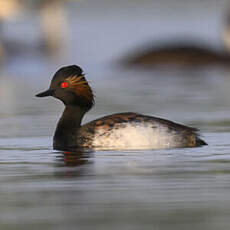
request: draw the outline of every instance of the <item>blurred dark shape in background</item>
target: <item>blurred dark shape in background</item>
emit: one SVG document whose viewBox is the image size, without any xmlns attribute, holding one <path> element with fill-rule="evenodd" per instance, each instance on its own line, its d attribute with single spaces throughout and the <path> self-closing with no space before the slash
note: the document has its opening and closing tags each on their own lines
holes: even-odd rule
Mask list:
<svg viewBox="0 0 230 230">
<path fill-rule="evenodd" d="M 178 42 L 174 44 L 168 44 L 159 46 L 155 48 L 148 46 L 147 48 L 143 48 L 139 51 L 137 51 L 132 54 L 127 56 L 122 62 L 126 67 L 134 66 L 138 67 L 147 68 L 152 68 L 162 66 L 168 66 L 172 65 L 184 67 L 189 67 L 194 68 L 195 66 L 214 65 L 225 65 L 230 64 L 230 55 L 226 52 L 222 53 L 220 52 L 216 52 L 210 49 L 204 44 L 199 43 L 198 46 L 190 46 L 182 42 Z"/>
<path fill-rule="evenodd" d="M 184 67 L 189 68 L 193 68 L 197 66 L 202 67 L 202 66 L 206 67 L 215 65 L 218 66 L 228 66 L 230 63 L 230 19 L 229 8 L 224 19 L 224 27 L 222 35 L 222 49 L 218 50 L 208 45 L 206 41 L 180 36 L 170 40 L 164 38 L 159 41 L 155 41 L 148 44 L 144 44 L 125 55 L 123 57 L 120 61 L 121 65 L 128 67 L 132 67 L 132 66 L 144 68 L 151 68 L 168 66 Z"/>
<path fill-rule="evenodd" d="M 230 54 L 227 52 L 219 52 L 211 49 L 204 44 L 200 43 L 196 46 L 194 42 L 194 47 L 193 45 L 187 44 L 184 41 L 180 42 L 178 41 L 173 44 L 158 45 L 157 47 L 147 46 L 147 48 L 142 47 L 140 51 L 134 51 L 133 54 L 127 56 L 122 62 L 126 67 L 134 66 L 138 67 L 147 68 L 151 68 L 163 66 L 175 66 L 179 67 L 179 66 L 188 68 L 189 67 L 193 68 L 197 66 L 201 66 L 226 65 L 230 65 Z"/>
</svg>

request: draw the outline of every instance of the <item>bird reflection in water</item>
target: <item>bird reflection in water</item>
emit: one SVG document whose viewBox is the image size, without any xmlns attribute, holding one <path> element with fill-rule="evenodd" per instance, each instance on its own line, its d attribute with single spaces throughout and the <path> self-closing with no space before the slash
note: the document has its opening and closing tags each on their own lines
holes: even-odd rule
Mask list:
<svg viewBox="0 0 230 230">
<path fill-rule="evenodd" d="M 55 175 L 58 177 L 65 177 L 63 178 L 69 177 L 67 178 L 76 177 L 80 177 L 80 176 L 89 174 L 90 169 L 90 165 L 92 164 L 91 158 L 93 157 L 93 153 L 89 151 L 85 151 L 81 149 L 77 149 L 79 150 L 71 151 L 64 151 L 56 152 L 56 170 Z"/>
<path fill-rule="evenodd" d="M 60 166 L 66 166 L 71 167 L 80 166 L 89 163 L 89 158 L 92 157 L 92 152 L 81 150 L 83 149 L 77 149 L 79 150 L 71 151 L 67 151 L 57 152 L 60 153 L 56 156 L 59 163 L 61 163 Z"/>
</svg>

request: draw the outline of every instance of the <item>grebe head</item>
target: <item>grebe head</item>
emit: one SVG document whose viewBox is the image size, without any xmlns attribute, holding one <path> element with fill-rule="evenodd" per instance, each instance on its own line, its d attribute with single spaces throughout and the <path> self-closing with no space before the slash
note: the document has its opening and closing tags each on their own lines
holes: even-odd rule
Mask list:
<svg viewBox="0 0 230 230">
<path fill-rule="evenodd" d="M 37 97 L 41 97 L 52 96 L 60 100 L 66 105 L 73 105 L 78 106 L 88 111 L 93 105 L 94 103 L 94 96 L 92 91 L 89 85 L 84 76 L 84 74 L 82 70 L 79 66 L 73 65 L 70 66 L 62 67 L 55 73 L 51 82 L 50 87 L 49 89 L 43 92 L 36 95 Z"/>
</svg>

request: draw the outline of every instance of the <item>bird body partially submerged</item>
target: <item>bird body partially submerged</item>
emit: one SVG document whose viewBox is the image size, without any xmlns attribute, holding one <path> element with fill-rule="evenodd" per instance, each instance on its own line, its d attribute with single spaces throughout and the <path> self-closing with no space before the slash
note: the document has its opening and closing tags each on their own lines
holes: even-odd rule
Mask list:
<svg viewBox="0 0 230 230">
<path fill-rule="evenodd" d="M 135 113 L 121 113 L 119 114 L 113 114 L 88 123 L 82 126 L 79 130 L 78 136 L 79 145 L 84 147 L 102 150 L 115 149 L 162 149 L 171 148 L 194 147 L 203 145 L 206 143 L 198 137 L 196 129 L 185 126 L 163 119 L 144 115 Z"/>
</svg>

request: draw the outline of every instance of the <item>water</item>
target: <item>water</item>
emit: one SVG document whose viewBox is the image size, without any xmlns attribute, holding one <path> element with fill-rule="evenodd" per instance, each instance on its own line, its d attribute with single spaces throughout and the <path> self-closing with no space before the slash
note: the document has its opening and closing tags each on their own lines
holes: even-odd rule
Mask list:
<svg viewBox="0 0 230 230">
<path fill-rule="evenodd" d="M 27 56 L 11 57 L 1 70 L 0 89 L 0 131 L 0 229 L 171 229 L 229 229 L 230 204 L 229 191 L 230 172 L 229 168 L 230 158 L 230 99 L 229 95 L 230 73 L 228 68 L 172 69 L 160 69 L 153 71 L 119 68 L 111 62 L 117 59 L 125 47 L 131 48 L 131 43 L 145 41 L 157 28 L 150 32 L 148 26 L 135 36 L 130 36 L 132 41 L 127 41 L 128 33 L 135 35 L 134 26 L 131 22 L 138 8 L 134 7 L 125 23 L 123 21 L 127 7 L 118 7 L 121 17 L 115 17 L 116 13 L 106 5 L 111 18 L 112 26 L 108 33 L 109 21 L 104 21 L 98 6 L 95 10 L 90 4 L 81 3 L 80 15 L 70 21 L 74 32 L 78 21 L 78 30 L 73 35 L 73 40 L 69 45 L 73 51 L 67 59 L 50 62 L 40 56 Z M 78 63 L 84 67 L 87 77 L 96 93 L 96 107 L 84 118 L 85 122 L 107 114 L 126 111 L 132 111 L 162 117 L 199 128 L 203 138 L 209 146 L 198 148 L 146 151 L 115 151 L 64 153 L 52 150 L 52 136 L 63 107 L 61 103 L 51 98 L 38 99 L 33 95 L 47 88 L 52 75 L 61 64 Z M 217 48 L 219 43 L 214 32 L 204 32 L 205 22 L 195 30 L 202 31 L 205 39 L 210 39 Z M 217 2 L 213 1 L 211 5 L 204 0 L 201 10 L 206 11 L 205 4 L 210 5 L 207 18 L 213 14 Z M 148 7 L 141 13 L 149 19 L 151 12 Z M 123 31 L 120 42 L 116 35 L 120 27 Z M 92 35 L 100 24 L 103 32 Z M 218 13 L 213 21 L 213 25 L 217 24 Z M 123 28 L 124 24 L 130 25 L 130 30 Z M 96 48 L 91 41 L 100 43 Z M 139 16 L 138 24 L 145 19 Z M 180 30 L 187 31 L 185 24 Z M 151 17 L 160 18 L 159 14 Z M 91 11 L 94 20 L 89 16 Z M 79 39 L 79 34 L 85 38 Z M 99 41 L 103 36 L 105 41 Z M 195 3 L 190 6 L 198 7 Z M 160 32 L 162 36 L 166 30 Z M 104 37 L 105 31 L 109 34 Z M 97 48 L 101 51 L 99 56 Z"/>
</svg>

